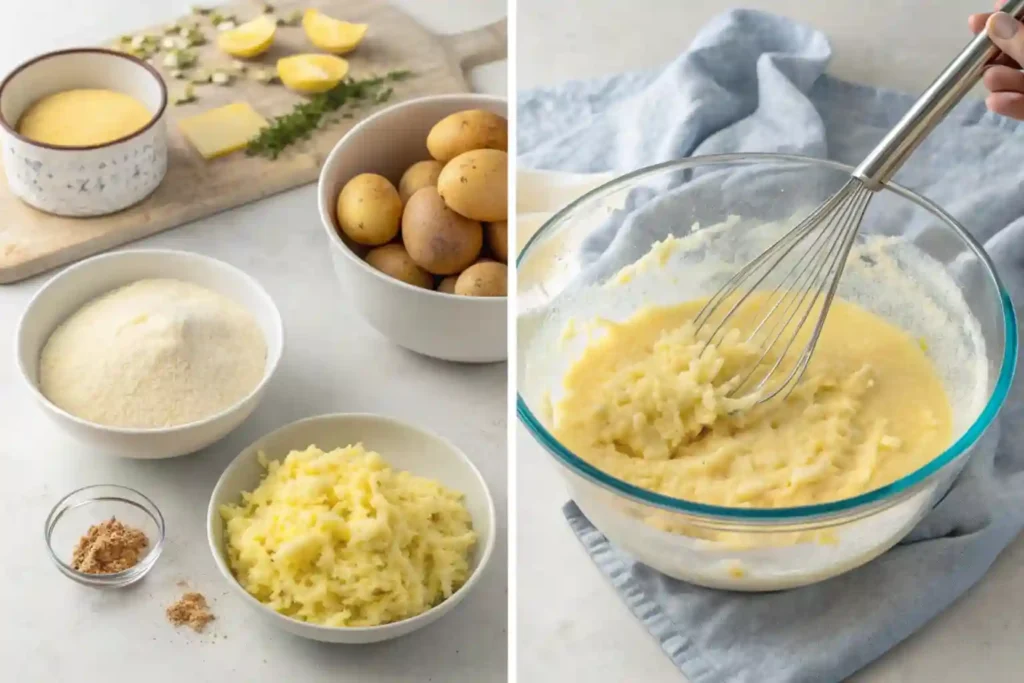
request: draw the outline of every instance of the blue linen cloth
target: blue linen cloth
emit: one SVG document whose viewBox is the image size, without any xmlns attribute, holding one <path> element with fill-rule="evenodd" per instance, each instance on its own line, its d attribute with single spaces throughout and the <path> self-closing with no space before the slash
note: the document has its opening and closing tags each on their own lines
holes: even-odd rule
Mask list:
<svg viewBox="0 0 1024 683">
<path fill-rule="evenodd" d="M 691 683 L 828 683 L 842 680 L 886 652 L 952 603 L 982 577 L 1000 552 L 1024 529 L 1024 396 L 1017 381 L 997 422 L 983 437 L 972 460 L 950 492 L 899 546 L 864 567 L 817 585 L 773 594 L 735 594 L 699 588 L 663 576 L 612 547 L 571 502 L 563 508 L 570 525 L 594 561 Z M 786 19 L 757 11 L 734 10 L 717 17 L 702 30 L 687 52 L 663 68 L 521 92 L 517 111 L 519 162 L 522 167 L 579 172 L 624 171 L 685 156 L 730 152 L 776 151 L 824 157 L 855 165 L 910 106 L 914 96 L 844 82 L 824 74 L 831 50 L 824 34 Z M 987 247 L 1015 301 L 1024 301 L 1024 133 L 1019 123 L 988 113 L 980 101 L 962 102 L 913 155 L 895 179 L 945 207 Z"/>
</svg>

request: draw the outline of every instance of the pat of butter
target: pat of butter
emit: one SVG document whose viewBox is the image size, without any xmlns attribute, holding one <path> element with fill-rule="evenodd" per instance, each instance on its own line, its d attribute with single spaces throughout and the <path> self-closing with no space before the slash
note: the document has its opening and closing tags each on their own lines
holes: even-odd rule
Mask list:
<svg viewBox="0 0 1024 683">
<path fill-rule="evenodd" d="M 208 160 L 242 149 L 267 123 L 247 102 L 238 102 L 201 113 L 181 120 L 178 124 L 181 131 L 202 156 Z"/>
</svg>

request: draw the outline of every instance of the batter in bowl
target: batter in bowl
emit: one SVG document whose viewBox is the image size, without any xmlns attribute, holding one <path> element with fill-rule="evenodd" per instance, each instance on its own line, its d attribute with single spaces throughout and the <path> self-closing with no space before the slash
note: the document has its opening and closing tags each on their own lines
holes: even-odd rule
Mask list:
<svg viewBox="0 0 1024 683">
<path fill-rule="evenodd" d="M 613 476 L 649 490 L 690 501 L 734 507 L 776 508 L 821 503 L 850 497 L 886 485 L 926 464 L 948 446 L 952 437 L 952 410 L 943 384 L 919 342 L 894 325 L 852 303 L 835 300 L 804 378 L 789 396 L 754 406 L 754 400 L 729 398 L 739 372 L 760 354 L 742 342 L 752 320 L 737 316 L 735 331 L 702 354 L 691 323 L 704 301 L 695 301 L 668 307 L 646 307 L 622 323 L 602 322 L 603 334 L 589 344 L 564 377 L 564 393 L 555 410 L 555 436 L 578 456 Z M 790 352 L 798 355 L 803 343 L 799 339 Z"/>
</svg>

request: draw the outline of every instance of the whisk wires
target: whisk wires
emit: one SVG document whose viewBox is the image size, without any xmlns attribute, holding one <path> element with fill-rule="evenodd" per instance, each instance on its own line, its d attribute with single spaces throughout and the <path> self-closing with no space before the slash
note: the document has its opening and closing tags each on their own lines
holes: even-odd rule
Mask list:
<svg viewBox="0 0 1024 683">
<path fill-rule="evenodd" d="M 851 178 L 845 185 L 782 237 L 740 270 L 703 306 L 694 321 L 698 336 L 706 345 L 719 343 L 727 332 L 735 327 L 741 318 L 753 321 L 748 331 L 744 326 L 745 341 L 755 349 L 756 359 L 741 375 L 730 396 L 757 395 L 759 403 L 788 395 L 800 380 L 808 365 L 836 292 L 845 264 L 872 193 L 858 178 Z M 799 348 L 795 360 L 789 351 Z"/>
</svg>

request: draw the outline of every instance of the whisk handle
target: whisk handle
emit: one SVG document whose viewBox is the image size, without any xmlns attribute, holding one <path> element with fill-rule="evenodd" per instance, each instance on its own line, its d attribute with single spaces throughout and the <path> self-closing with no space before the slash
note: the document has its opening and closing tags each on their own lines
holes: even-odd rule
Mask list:
<svg viewBox="0 0 1024 683">
<path fill-rule="evenodd" d="M 893 128 L 854 171 L 853 175 L 863 181 L 870 189 L 877 190 L 893 176 L 917 146 L 978 81 L 985 67 L 999 54 L 999 50 L 982 30 L 941 73 Z M 1003 5 L 1000 11 L 1024 20 L 1024 0 L 1011 0 Z"/>
</svg>

